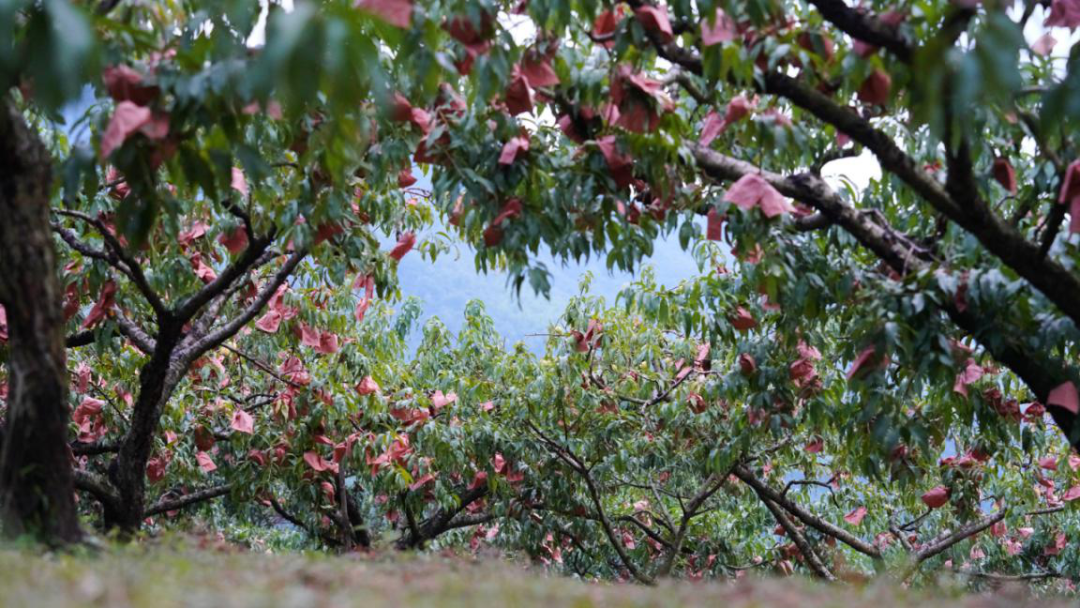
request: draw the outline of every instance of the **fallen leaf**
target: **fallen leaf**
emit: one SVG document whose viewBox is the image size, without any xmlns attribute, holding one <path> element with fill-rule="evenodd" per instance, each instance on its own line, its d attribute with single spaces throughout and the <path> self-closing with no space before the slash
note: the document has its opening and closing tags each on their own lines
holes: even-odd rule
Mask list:
<svg viewBox="0 0 1080 608">
<path fill-rule="evenodd" d="M 792 210 L 791 206 L 781 194 L 760 175 L 752 173 L 744 175 L 732 185 L 724 196 L 724 200 L 732 203 L 744 210 L 748 211 L 758 206 L 768 219 Z"/>
<path fill-rule="evenodd" d="M 734 315 L 730 319 L 732 326 L 737 330 L 745 332 L 757 326 L 757 323 L 751 313 L 744 308 L 740 306 L 736 310 Z"/>
<path fill-rule="evenodd" d="M 527 135 L 520 135 L 512 138 L 504 144 L 497 163 L 503 165 L 511 165 L 521 156 L 529 151 L 529 139 Z"/>
<path fill-rule="evenodd" d="M 357 386 L 356 391 L 362 396 L 378 393 L 380 389 L 379 385 L 375 382 L 371 376 L 365 376 Z"/>
<path fill-rule="evenodd" d="M 884 105 L 889 101 L 891 92 L 891 78 L 887 73 L 880 69 L 876 69 L 866 79 L 862 84 L 857 92 L 857 96 L 859 100 L 865 103 L 873 105 Z"/>
<path fill-rule="evenodd" d="M 533 90 L 517 65 L 513 70 L 510 83 L 507 88 L 504 95 L 504 99 L 507 109 L 512 116 L 532 111 L 534 102 L 533 94 Z"/>
<path fill-rule="evenodd" d="M 984 374 L 984 369 L 978 365 L 973 359 L 967 359 L 964 369 L 956 376 L 953 391 L 964 396 L 968 396 L 967 386 L 979 380 Z"/>
<path fill-rule="evenodd" d="M 634 9 L 635 16 L 645 30 L 650 33 L 655 34 L 661 43 L 666 43 L 672 41 L 674 36 L 667 12 L 667 8 L 663 6 L 659 7 L 647 4 L 643 4 Z"/>
<path fill-rule="evenodd" d="M 714 110 L 710 110 L 704 120 L 698 143 L 703 147 L 708 147 L 715 138 L 724 130 L 727 125 L 726 121 Z"/>
<path fill-rule="evenodd" d="M 246 230 L 242 227 L 237 227 L 222 233 L 218 238 L 218 242 L 222 244 L 231 254 L 238 254 L 246 249 L 249 241 Z"/>
<path fill-rule="evenodd" d="M 246 177 L 243 171 L 239 168 L 234 167 L 231 171 L 231 178 L 230 187 L 235 190 L 243 196 L 247 196 L 249 193 Z"/>
<path fill-rule="evenodd" d="M 620 188 L 625 188 L 629 186 L 633 180 L 632 165 L 633 159 L 630 155 L 619 151 L 614 134 L 598 139 L 596 143 L 607 163 L 613 179 Z"/>
<path fill-rule="evenodd" d="M 1057 40 L 1048 32 L 1040 37 L 1036 42 L 1031 45 L 1032 51 L 1037 55 L 1045 57 L 1050 55 L 1057 43 Z"/>
<path fill-rule="evenodd" d="M 707 213 L 707 219 L 706 236 L 707 240 L 716 241 L 720 241 L 722 237 L 723 224 L 725 219 L 716 208 L 710 207 Z"/>
<path fill-rule="evenodd" d="M 520 64 L 520 71 L 530 87 L 534 88 L 543 87 L 549 87 L 558 85 L 560 81 L 557 75 L 553 69 L 548 58 L 543 57 L 536 59 L 524 59 Z"/>
<path fill-rule="evenodd" d="M 411 169 L 407 168 L 400 170 L 397 177 L 398 188 L 407 188 L 413 185 L 417 182 L 417 178 L 412 174 Z"/>
<path fill-rule="evenodd" d="M 101 138 L 100 154 L 102 159 L 106 159 L 132 135 L 152 120 L 152 113 L 149 108 L 141 107 L 130 101 L 125 100 L 117 104 L 109 123 Z"/>
<path fill-rule="evenodd" d="M 87 315 L 82 325 L 83 329 L 91 329 L 111 312 L 115 304 L 116 285 L 114 281 L 110 280 L 105 282 L 102 286 L 97 300 Z"/>
<path fill-rule="evenodd" d="M 879 359 L 877 355 L 875 347 L 872 345 L 865 348 L 858 355 L 852 365 L 847 374 L 847 379 L 851 380 L 862 373 L 864 370 L 879 366 L 882 367 L 887 364 L 888 358 Z"/>
<path fill-rule="evenodd" d="M 1004 189 L 1013 194 L 1017 193 L 1017 183 L 1015 170 L 1008 159 L 1004 157 L 998 157 L 994 159 L 992 166 L 992 172 L 995 179 Z"/>
</svg>

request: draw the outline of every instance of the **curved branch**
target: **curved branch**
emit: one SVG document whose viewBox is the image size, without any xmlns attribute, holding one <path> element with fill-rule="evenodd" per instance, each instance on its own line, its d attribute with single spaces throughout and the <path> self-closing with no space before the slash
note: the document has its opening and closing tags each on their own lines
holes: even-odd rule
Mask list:
<svg viewBox="0 0 1080 608">
<path fill-rule="evenodd" d="M 874 545 L 866 542 L 843 529 L 808 512 L 800 506 L 774 490 L 759 479 L 747 468 L 743 465 L 737 465 L 732 470 L 733 474 L 748 485 L 764 500 L 768 500 L 782 507 L 805 524 L 846 544 L 857 551 L 875 559 L 882 558 L 880 549 Z"/>
<path fill-rule="evenodd" d="M 154 349 L 155 341 L 134 322 L 126 318 L 122 313 L 110 318 L 115 322 L 118 333 L 129 340 L 137 349 L 146 354 L 150 354 Z M 92 330 L 84 330 L 66 337 L 65 344 L 67 348 L 76 348 L 91 345 L 96 341 L 96 332 Z"/>
<path fill-rule="evenodd" d="M 67 336 L 65 340 L 65 346 L 68 348 L 76 348 L 86 346 L 94 343 L 95 339 L 95 332 L 91 330 L 86 330 Z"/>
<path fill-rule="evenodd" d="M 225 484 L 225 485 L 210 487 L 191 493 L 172 498 L 162 498 L 147 508 L 144 515 L 151 516 L 177 510 L 225 495 L 231 492 L 232 488 L 232 484 Z"/>
<path fill-rule="evenodd" d="M 965 525 L 948 535 L 932 542 L 915 553 L 916 565 L 943 552 L 956 544 L 976 535 L 1004 519 L 1006 513 L 1004 509 L 995 514 Z"/>
<path fill-rule="evenodd" d="M 851 7 L 842 0 L 809 0 L 825 19 L 850 36 L 861 41 L 884 48 L 892 53 L 905 62 L 910 61 L 913 53 L 909 44 L 900 36 L 895 27 L 891 27 L 884 24 L 873 15 L 869 15 Z"/>
<path fill-rule="evenodd" d="M 118 262 L 114 257 L 102 250 L 96 249 L 89 245 L 79 240 L 73 231 L 56 222 L 52 222 L 51 226 L 54 233 L 58 234 L 65 243 L 74 250 L 86 257 L 103 261 L 115 267 L 117 266 Z M 126 273 L 126 268 L 121 270 Z"/>
<path fill-rule="evenodd" d="M 263 287 L 256 298 L 236 317 L 184 349 L 182 356 L 193 360 L 202 354 L 222 344 L 255 318 L 267 304 L 277 290 L 288 278 L 307 254 L 309 248 L 301 247 L 293 252 L 282 267 L 268 284 Z"/>
<path fill-rule="evenodd" d="M 115 505 L 120 501 L 119 495 L 104 477 L 85 470 L 76 469 L 74 472 L 74 485 L 76 489 L 90 493 L 96 499 L 107 507 Z"/>
<path fill-rule="evenodd" d="M 777 72 L 766 72 L 758 85 L 760 92 L 782 97 L 849 136 L 852 140 L 870 149 L 883 169 L 895 175 L 935 209 L 970 233 L 991 253 L 1016 272 L 1052 302 L 1075 323 L 1080 324 L 1080 278 L 1059 263 L 1044 257 L 1038 244 L 1027 241 L 1021 233 L 996 215 L 985 204 L 968 207 L 955 200 L 935 179 L 900 148 L 893 139 L 856 113 L 823 93 L 790 76 Z M 652 43 L 661 57 L 698 75 L 704 73 L 700 55 L 674 44 L 665 44 L 649 33 Z M 642 0 L 631 0 L 631 6 L 642 6 Z M 962 23 L 962 19 L 955 15 L 951 21 Z"/>
<path fill-rule="evenodd" d="M 815 213 L 815 214 L 807 216 L 793 218 L 793 223 L 796 229 L 802 232 L 808 232 L 827 228 L 833 224 L 832 220 L 826 215 L 822 213 Z"/>
<path fill-rule="evenodd" d="M 398 549 L 420 548 L 428 541 L 433 539 L 447 531 L 455 528 L 476 525 L 472 523 L 464 523 L 472 520 L 469 516 L 461 514 L 469 505 L 485 497 L 489 493 L 486 484 L 467 490 L 459 496 L 457 505 L 450 509 L 441 509 L 424 521 L 413 525 L 411 522 L 409 534 L 403 536 L 397 543 Z M 458 520 L 457 525 L 451 525 L 456 519 Z M 482 520 L 474 523 L 484 523 Z"/>
<path fill-rule="evenodd" d="M 587 491 L 596 511 L 598 520 L 605 535 L 625 568 L 636 579 L 643 584 L 652 585 L 655 581 L 647 574 L 643 572 L 631 561 L 605 512 L 599 492 L 588 469 L 579 458 L 556 442 L 551 439 L 532 423 L 528 422 L 529 427 L 552 452 L 556 456 L 582 477 L 585 482 Z"/>
<path fill-rule="evenodd" d="M 456 529 L 489 523 L 497 518 L 489 513 L 477 513 L 475 514 L 469 514 L 459 515 L 446 524 L 446 530 Z"/>
<path fill-rule="evenodd" d="M 749 163 L 728 157 L 702 146 L 692 146 L 692 152 L 699 167 L 708 175 L 716 179 L 735 180 L 749 173 L 756 173 L 783 194 L 816 208 L 890 266 L 893 270 L 902 275 L 914 270 L 929 270 L 933 256 L 907 236 L 891 228 L 880 215 L 860 212 L 846 203 L 819 177 L 809 173 L 786 177 L 764 171 Z M 1032 351 L 1025 344 L 1026 337 L 1012 334 L 994 319 L 981 316 L 972 306 L 962 311 L 953 304 L 947 303 L 941 306 L 954 323 L 977 340 L 997 361 L 1008 367 L 1023 380 L 1039 400 L 1044 401 L 1052 389 L 1068 379 L 1063 361 Z M 1074 445 L 1080 445 L 1080 437 L 1072 437 L 1076 416 L 1062 408 L 1048 408 L 1055 421 Z"/>
<path fill-rule="evenodd" d="M 277 515 L 291 524 L 295 526 L 311 537 L 319 539 L 329 546 L 333 546 L 340 542 L 340 541 L 331 535 L 323 534 L 309 526 L 297 516 L 287 511 L 275 497 L 271 496 L 268 502 Z"/>
<path fill-rule="evenodd" d="M 73 454 L 77 456 L 91 456 L 119 452 L 119 444 L 111 442 L 100 442 L 86 443 L 78 441 L 74 441 L 69 444 Z"/>
<path fill-rule="evenodd" d="M 129 277 L 133 283 L 150 305 L 158 316 L 159 320 L 168 317 L 171 313 L 150 285 L 145 276 L 139 263 L 129 255 L 125 248 L 115 236 L 102 221 L 82 212 L 63 209 L 53 209 L 54 213 L 73 218 L 78 219 L 91 225 L 99 232 L 115 260 L 109 262 L 115 267 Z"/>
<path fill-rule="evenodd" d="M 183 303 L 176 312 L 177 317 L 181 323 L 185 323 L 193 318 L 201 309 L 215 298 L 223 293 L 239 279 L 258 263 L 263 254 L 273 241 L 274 233 L 266 237 L 249 241 L 248 246 L 237 260 L 224 269 L 215 279 L 206 285 Z"/>
<path fill-rule="evenodd" d="M 966 576 L 976 578 L 982 578 L 1002 582 L 1021 582 L 1054 578 L 1060 578 L 1064 575 L 1060 573 L 1050 571 L 1046 572 L 1037 572 L 1015 575 L 1009 575 L 997 573 L 975 571 L 959 569 L 954 569 L 955 573 Z"/>
<path fill-rule="evenodd" d="M 119 333 L 129 340 L 137 349 L 146 354 L 152 353 L 156 347 L 156 341 L 152 338 L 135 322 L 129 319 L 123 314 L 117 314 L 113 319 L 115 322 Z"/>
<path fill-rule="evenodd" d="M 240 350 L 226 344 L 222 347 L 243 359 L 249 362 L 261 371 L 267 374 L 276 380 L 288 386 L 295 388 L 302 388 L 303 386 L 284 377 L 277 373 L 271 366 L 256 358 Z"/>
<path fill-rule="evenodd" d="M 821 578 L 828 581 L 835 581 L 836 577 L 831 573 L 811 546 L 804 535 L 798 529 L 784 511 L 774 502 L 758 493 L 760 499 L 801 552 L 810 568 Z"/>
</svg>

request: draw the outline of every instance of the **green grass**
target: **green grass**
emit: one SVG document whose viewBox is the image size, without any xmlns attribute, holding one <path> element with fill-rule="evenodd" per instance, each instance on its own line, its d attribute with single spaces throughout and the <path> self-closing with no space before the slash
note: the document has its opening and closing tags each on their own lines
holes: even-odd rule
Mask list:
<svg viewBox="0 0 1080 608">
<path fill-rule="evenodd" d="M 508 561 L 432 555 L 406 556 L 393 554 L 339 557 L 317 554 L 273 554 L 186 545 L 173 547 L 157 544 L 110 548 L 96 555 L 40 554 L 23 550 L 0 550 L 0 607 L 123 606 L 158 607 L 187 606 L 205 608 L 228 607 L 383 607 L 411 606 L 449 608 L 514 606 L 544 608 L 569 607 L 721 606 L 726 607 L 831 607 L 886 608 L 978 607 L 1032 605 L 1074 605 L 1068 601 L 1031 600 L 1019 589 L 1002 589 L 991 595 L 963 595 L 956 586 L 944 585 L 931 590 L 906 591 L 891 583 L 823 585 L 800 579 L 745 579 L 735 583 L 666 582 L 653 589 L 627 584 L 585 582 L 546 574 L 543 570 Z"/>
</svg>

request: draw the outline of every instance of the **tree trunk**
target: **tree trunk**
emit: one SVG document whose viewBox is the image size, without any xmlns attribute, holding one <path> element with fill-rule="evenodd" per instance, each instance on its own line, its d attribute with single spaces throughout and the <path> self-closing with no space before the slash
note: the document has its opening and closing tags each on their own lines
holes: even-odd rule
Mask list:
<svg viewBox="0 0 1080 608">
<path fill-rule="evenodd" d="M 51 171 L 49 153 L 9 98 L 0 98 L 0 302 L 6 309 L 9 327 L 9 394 L 3 444 L 0 448 L 0 521 L 8 536 L 32 535 L 48 543 L 68 543 L 81 539 L 74 499 L 73 474 L 67 443 L 69 416 L 62 294 L 56 271 L 54 249 L 49 218 Z"/>
<path fill-rule="evenodd" d="M 143 368 L 140 374 L 140 389 L 134 406 L 129 429 L 121 443 L 119 451 L 109 470 L 110 480 L 117 490 L 120 500 L 113 506 L 105 505 L 104 520 L 106 528 L 119 530 L 124 533 L 134 533 L 142 526 L 146 504 L 146 466 L 152 452 L 154 436 L 157 431 L 161 415 L 173 392 L 189 366 L 189 362 L 172 357 L 178 341 L 178 332 L 170 325 L 156 335 L 156 347 L 151 359 Z"/>
</svg>

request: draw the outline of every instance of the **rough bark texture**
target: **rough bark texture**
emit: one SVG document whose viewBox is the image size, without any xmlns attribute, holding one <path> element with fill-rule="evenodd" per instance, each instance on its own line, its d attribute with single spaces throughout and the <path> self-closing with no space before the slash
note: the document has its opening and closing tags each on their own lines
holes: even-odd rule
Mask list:
<svg viewBox="0 0 1080 608">
<path fill-rule="evenodd" d="M 67 394 L 64 323 L 61 307 L 62 295 L 55 269 L 55 256 L 49 220 L 50 160 L 47 150 L 11 101 L 0 99 L 0 302 L 5 306 L 9 323 L 8 366 L 10 383 L 3 444 L 0 448 L 0 520 L 7 536 L 32 535 L 51 543 L 75 542 L 81 537 L 74 500 L 73 473 L 67 445 L 69 412 Z"/>
</svg>

